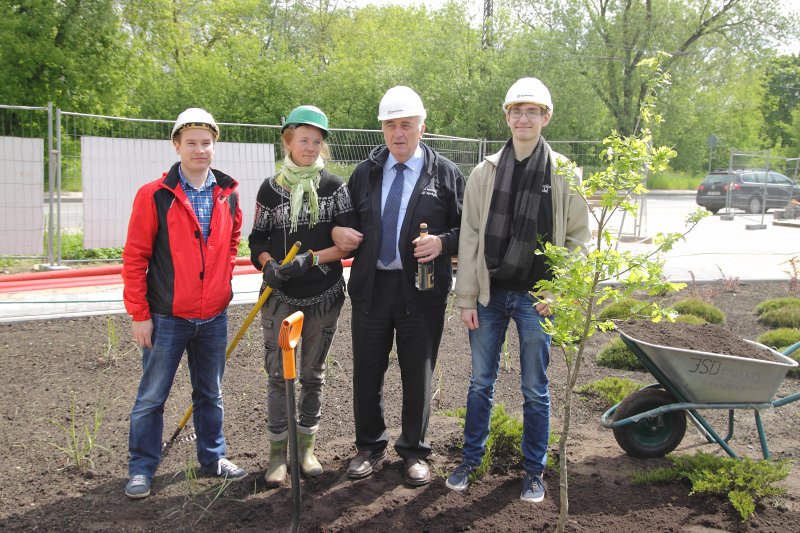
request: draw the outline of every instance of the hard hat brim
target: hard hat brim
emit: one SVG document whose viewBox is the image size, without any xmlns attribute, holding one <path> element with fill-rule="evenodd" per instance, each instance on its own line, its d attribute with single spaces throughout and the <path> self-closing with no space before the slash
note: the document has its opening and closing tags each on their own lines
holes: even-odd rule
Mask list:
<svg viewBox="0 0 800 533">
<path fill-rule="evenodd" d="M 318 124 L 308 121 L 298 121 L 284 124 L 281 129 L 281 134 L 290 126 L 309 126 L 314 127 L 322 132 L 323 138 L 327 138 L 330 132 L 329 130 L 322 127 Z"/>
<path fill-rule="evenodd" d="M 187 129 L 203 129 L 211 132 L 214 136 L 214 141 L 218 140 L 219 136 L 219 130 L 215 126 L 205 123 L 201 123 L 189 122 L 183 124 L 179 127 L 174 130 L 172 134 L 172 140 L 183 131 Z"/>
</svg>

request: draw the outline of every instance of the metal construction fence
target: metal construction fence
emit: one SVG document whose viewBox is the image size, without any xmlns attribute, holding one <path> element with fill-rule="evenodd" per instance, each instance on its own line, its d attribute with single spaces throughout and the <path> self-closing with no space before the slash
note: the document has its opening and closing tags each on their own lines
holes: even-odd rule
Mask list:
<svg viewBox="0 0 800 533">
<path fill-rule="evenodd" d="M 133 197 L 140 186 L 160 176 L 177 158 L 169 139 L 173 121 L 104 116 L 69 112 L 54 108 L 0 105 L 0 180 L 6 192 L 0 200 L 0 259 L 40 259 L 51 266 L 84 259 L 66 260 L 61 252 L 66 239 L 72 247 L 76 239 L 83 250 L 123 246 Z M 262 180 L 274 174 L 282 159 L 279 125 L 220 123 L 222 137 L 215 149 L 215 166 L 234 176 L 240 184 L 243 214 L 243 235 L 248 235 L 252 221 L 256 194 Z M 357 163 L 367 158 L 373 148 L 383 143 L 382 130 L 333 129 L 327 141 L 331 151 L 330 167 L 333 172 L 347 178 Z M 459 166 L 466 177 L 486 155 L 499 151 L 505 142 L 426 133 L 422 141 Z M 598 141 L 548 141 L 552 147 L 589 172 L 597 167 L 602 143 Z"/>
</svg>

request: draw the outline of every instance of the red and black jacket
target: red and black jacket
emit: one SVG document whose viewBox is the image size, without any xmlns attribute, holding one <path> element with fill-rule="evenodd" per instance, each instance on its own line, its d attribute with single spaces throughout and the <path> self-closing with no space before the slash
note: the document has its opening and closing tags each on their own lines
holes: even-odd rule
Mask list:
<svg viewBox="0 0 800 533">
<path fill-rule="evenodd" d="M 236 181 L 222 172 L 212 169 L 217 182 L 213 192 L 214 203 L 208 240 L 204 242 L 200 225 L 188 198 L 180 185 L 178 162 L 162 177 L 141 187 L 134 200 L 123 257 L 124 304 L 135 322 L 150 319 L 151 312 L 177 317 L 201 319 L 211 318 L 225 309 L 232 298 L 232 276 L 241 230 L 242 215 Z"/>
</svg>

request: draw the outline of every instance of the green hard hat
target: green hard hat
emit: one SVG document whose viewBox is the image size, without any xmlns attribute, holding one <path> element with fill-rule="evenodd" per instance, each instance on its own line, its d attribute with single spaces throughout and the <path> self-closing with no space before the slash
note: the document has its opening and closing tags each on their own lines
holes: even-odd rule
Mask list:
<svg viewBox="0 0 800 533">
<path fill-rule="evenodd" d="M 327 116 L 317 107 L 310 105 L 303 105 L 292 110 L 282 127 L 281 132 L 283 132 L 288 126 L 293 124 L 298 125 L 309 125 L 317 127 L 323 132 L 323 137 L 326 137 L 329 133 Z"/>
</svg>

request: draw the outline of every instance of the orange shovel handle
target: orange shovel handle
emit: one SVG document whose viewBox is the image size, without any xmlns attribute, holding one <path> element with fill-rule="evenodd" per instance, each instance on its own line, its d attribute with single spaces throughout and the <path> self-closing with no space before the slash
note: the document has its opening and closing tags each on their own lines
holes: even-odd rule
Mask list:
<svg viewBox="0 0 800 533">
<path fill-rule="evenodd" d="M 282 350 L 283 358 L 283 374 L 285 380 L 292 380 L 296 378 L 295 355 L 294 350 L 298 343 L 301 335 L 304 319 L 304 315 L 302 311 L 297 311 L 283 320 L 279 334 L 279 344 Z"/>
</svg>

